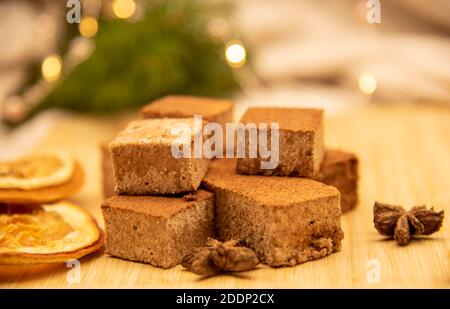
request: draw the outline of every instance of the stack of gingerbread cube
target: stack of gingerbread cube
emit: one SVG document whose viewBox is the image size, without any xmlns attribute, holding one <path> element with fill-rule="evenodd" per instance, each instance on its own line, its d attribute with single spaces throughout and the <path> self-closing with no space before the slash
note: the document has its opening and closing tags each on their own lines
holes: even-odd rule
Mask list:
<svg viewBox="0 0 450 309">
<path fill-rule="evenodd" d="M 208 237 L 215 237 L 222 240 L 237 239 L 255 251 L 262 262 L 271 266 L 294 265 L 325 256 L 339 250 L 343 236 L 340 224 L 341 213 L 352 209 L 357 204 L 357 161 L 354 155 L 342 151 L 325 149 L 323 138 L 323 111 L 318 109 L 284 108 L 249 108 L 239 122 L 244 124 L 253 123 L 279 123 L 279 163 L 275 169 L 261 169 L 261 157 L 224 158 L 211 160 L 203 157 L 174 157 L 171 147 L 178 136 L 173 135 L 172 128 L 178 126 L 191 128 L 189 136 L 184 134 L 182 144 L 193 145 L 196 139 L 204 138 L 202 128 L 195 125 L 193 115 L 201 115 L 206 122 L 216 122 L 225 129 L 225 123 L 232 123 L 233 105 L 231 101 L 185 96 L 168 96 L 145 106 L 141 112 L 142 119 L 131 122 L 104 150 L 104 192 L 107 197 L 102 206 L 107 236 L 106 250 L 110 255 L 166 268 L 175 266 L 196 247 L 204 245 Z"/>
</svg>

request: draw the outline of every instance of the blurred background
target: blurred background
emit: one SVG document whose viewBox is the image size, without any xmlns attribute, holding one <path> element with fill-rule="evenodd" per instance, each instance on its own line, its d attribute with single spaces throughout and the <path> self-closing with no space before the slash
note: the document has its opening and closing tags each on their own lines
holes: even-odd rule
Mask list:
<svg viewBox="0 0 450 309">
<path fill-rule="evenodd" d="M 75 18 L 72 0 L 0 0 L 0 152 L 32 142 L 52 124 L 74 113 L 104 116 L 133 111 L 163 95 L 177 93 L 232 98 L 236 103 L 237 118 L 249 105 L 313 106 L 326 108 L 328 116 L 375 104 L 438 104 L 450 107 L 450 0 L 382 0 L 379 23 L 373 23 L 373 1 L 363 0 L 247 0 L 243 1 L 159 0 L 81 0 L 80 23 L 68 23 L 68 18 Z"/>
</svg>

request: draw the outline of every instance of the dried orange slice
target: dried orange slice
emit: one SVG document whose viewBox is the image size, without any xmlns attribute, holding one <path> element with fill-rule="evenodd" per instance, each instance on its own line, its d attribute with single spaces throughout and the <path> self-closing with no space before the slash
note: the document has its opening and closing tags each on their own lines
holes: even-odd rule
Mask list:
<svg viewBox="0 0 450 309">
<path fill-rule="evenodd" d="M 61 152 L 56 152 L 49 154 L 39 154 L 11 161 L 6 161 L 0 162 L 0 203 L 9 204 L 33 204 L 35 205 L 57 201 L 75 194 L 81 187 L 84 181 L 84 174 L 81 166 L 66 154 Z"/>
<path fill-rule="evenodd" d="M 63 184 L 71 179 L 74 169 L 74 163 L 70 156 L 64 152 L 53 152 L 55 153 L 41 154 L 37 154 L 26 157 L 19 158 L 11 161 L 0 161 L 0 188 L 5 189 L 17 189 L 28 190 Z"/>
<path fill-rule="evenodd" d="M 7 206 L 2 206 L 3 211 L 0 215 L 0 264 L 56 263 L 76 259 L 99 249 L 104 245 L 104 237 L 96 222 L 90 214 L 78 206 L 67 202 L 58 202 L 60 203 L 42 205 L 38 207 L 10 208 L 14 213 L 8 212 Z"/>
</svg>

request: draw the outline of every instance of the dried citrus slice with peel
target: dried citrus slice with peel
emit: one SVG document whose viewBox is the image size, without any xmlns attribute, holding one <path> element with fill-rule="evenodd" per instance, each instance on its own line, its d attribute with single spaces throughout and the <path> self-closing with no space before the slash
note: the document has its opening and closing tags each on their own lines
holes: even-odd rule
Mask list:
<svg viewBox="0 0 450 309">
<path fill-rule="evenodd" d="M 63 184 L 71 179 L 74 169 L 74 162 L 70 156 L 64 152 L 55 152 L 44 154 L 36 154 L 9 161 L 0 161 L 0 188 L 5 189 L 15 189 L 28 190 Z"/>
<path fill-rule="evenodd" d="M 7 189 L 0 186 L 0 203 L 16 205 L 39 205 L 54 202 L 76 194 L 82 186 L 84 182 L 84 173 L 82 167 L 76 162 L 72 160 L 70 164 L 74 166 L 69 180 L 60 184 L 25 190 L 23 189 L 11 188 Z M 40 177 L 41 180 L 44 177 Z M 49 184 L 48 180 L 46 184 Z M 42 181 L 41 184 L 44 184 Z"/>
<path fill-rule="evenodd" d="M 67 202 L 60 202 L 53 204 L 48 204 L 37 207 L 21 209 L 11 208 L 13 213 L 4 210 L 0 215 L 0 264 L 56 263 L 78 258 L 100 249 L 104 243 L 103 233 L 99 228 L 96 222 L 90 214 L 78 206 Z"/>
</svg>

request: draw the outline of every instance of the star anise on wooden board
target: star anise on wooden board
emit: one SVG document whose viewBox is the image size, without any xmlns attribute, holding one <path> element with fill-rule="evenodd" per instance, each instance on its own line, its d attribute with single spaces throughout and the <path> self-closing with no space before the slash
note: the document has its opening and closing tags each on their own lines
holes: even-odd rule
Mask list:
<svg viewBox="0 0 450 309">
<path fill-rule="evenodd" d="M 429 235 L 439 230 L 442 225 L 444 217 L 444 211 L 437 212 L 432 208 L 428 209 L 424 206 L 416 206 L 407 211 L 403 207 L 376 202 L 373 209 L 374 213 L 374 226 L 381 235 L 390 236 L 396 240 L 398 244 L 403 246 L 409 244 L 413 235 Z"/>
<path fill-rule="evenodd" d="M 238 246 L 238 241 L 232 240 L 223 243 L 215 239 L 209 238 L 206 247 L 197 248 L 183 259 L 182 266 L 191 271 L 199 275 L 206 276 L 211 276 L 225 271 L 232 272 L 247 271 L 255 268 L 259 263 L 256 253 L 250 248 Z"/>
</svg>

